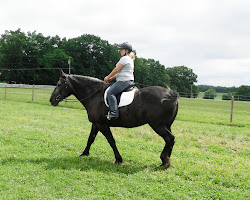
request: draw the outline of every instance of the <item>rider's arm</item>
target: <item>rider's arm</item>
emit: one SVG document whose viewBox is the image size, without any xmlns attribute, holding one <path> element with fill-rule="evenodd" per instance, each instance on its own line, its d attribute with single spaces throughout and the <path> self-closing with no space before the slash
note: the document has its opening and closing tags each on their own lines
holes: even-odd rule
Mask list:
<svg viewBox="0 0 250 200">
<path fill-rule="evenodd" d="M 112 76 L 109 80 L 109 82 L 116 78 L 116 75 Z"/>
<path fill-rule="evenodd" d="M 106 82 L 110 81 L 115 78 L 116 74 L 122 69 L 123 65 L 120 63 L 119 62 L 109 75 L 105 77 L 104 81 Z"/>
</svg>

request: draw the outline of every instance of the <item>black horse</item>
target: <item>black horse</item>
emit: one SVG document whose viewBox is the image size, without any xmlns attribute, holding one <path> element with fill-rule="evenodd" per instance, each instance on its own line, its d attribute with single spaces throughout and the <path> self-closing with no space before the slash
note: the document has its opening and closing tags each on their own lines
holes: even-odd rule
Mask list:
<svg viewBox="0 0 250 200">
<path fill-rule="evenodd" d="M 81 102 L 86 109 L 88 114 L 88 120 L 92 123 L 92 127 L 86 147 L 81 156 L 88 156 L 90 148 L 97 135 L 98 131 L 101 131 L 108 141 L 113 150 L 116 159 L 115 163 L 119 164 L 122 163 L 122 158 L 116 146 L 115 141 L 111 132 L 110 127 L 125 127 L 129 128 L 136 127 L 146 124 L 150 125 L 156 133 L 160 135 L 165 140 L 165 146 L 160 157 L 162 161 L 161 165 L 167 168 L 170 166 L 170 157 L 174 143 L 175 137 L 171 132 L 171 126 L 178 112 L 178 93 L 170 89 L 157 86 L 147 87 L 139 89 L 135 92 L 134 100 L 130 105 L 119 108 L 120 115 L 118 119 L 110 121 L 106 119 L 106 115 L 109 109 L 106 106 L 103 100 L 103 95 L 105 90 L 109 85 L 98 79 L 90 77 L 77 75 L 68 75 L 61 71 L 61 76 L 51 96 L 50 101 L 53 106 L 57 106 L 61 101 L 72 94 Z"/>
</svg>

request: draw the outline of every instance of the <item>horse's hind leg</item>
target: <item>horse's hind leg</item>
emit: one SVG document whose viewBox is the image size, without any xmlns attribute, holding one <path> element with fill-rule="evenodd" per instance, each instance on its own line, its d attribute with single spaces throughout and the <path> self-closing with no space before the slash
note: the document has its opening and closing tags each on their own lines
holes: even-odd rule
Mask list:
<svg viewBox="0 0 250 200">
<path fill-rule="evenodd" d="M 164 124 L 156 125 L 151 125 L 150 123 L 150 125 L 156 133 L 160 135 L 164 140 L 165 142 L 165 146 L 162 152 L 160 157 L 162 161 L 162 163 L 161 165 L 167 168 L 170 166 L 170 158 L 171 154 L 174 144 L 175 136 L 171 133 L 171 129 L 166 127 Z"/>
<path fill-rule="evenodd" d="M 89 154 L 89 152 L 90 148 L 96 137 L 98 132 L 98 128 L 93 124 L 92 123 L 92 127 L 88 140 L 87 145 L 85 149 L 81 155 L 79 156 L 88 156 Z"/>
</svg>

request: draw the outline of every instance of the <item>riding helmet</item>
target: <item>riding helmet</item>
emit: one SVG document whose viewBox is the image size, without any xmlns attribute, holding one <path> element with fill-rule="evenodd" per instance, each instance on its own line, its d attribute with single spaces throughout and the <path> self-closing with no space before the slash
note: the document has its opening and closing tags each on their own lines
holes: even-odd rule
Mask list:
<svg viewBox="0 0 250 200">
<path fill-rule="evenodd" d="M 132 51 L 132 45 L 127 42 L 122 43 L 119 47 L 121 49 L 128 49 L 126 50 Z"/>
</svg>

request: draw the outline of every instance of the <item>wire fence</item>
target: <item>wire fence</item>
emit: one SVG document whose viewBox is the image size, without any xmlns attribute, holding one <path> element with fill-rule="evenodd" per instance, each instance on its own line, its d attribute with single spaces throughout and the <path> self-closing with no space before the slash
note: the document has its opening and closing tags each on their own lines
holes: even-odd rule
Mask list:
<svg viewBox="0 0 250 200">
<path fill-rule="evenodd" d="M 47 89 L 53 89 L 56 87 L 52 85 L 37 85 L 19 84 L 12 84 L 0 83 L 0 88 L 6 88 L 4 87 L 11 88 L 24 88 Z M 197 93 L 185 92 L 178 92 L 180 96 L 180 97 L 187 98 L 202 98 L 207 99 L 224 100 L 231 100 L 231 96 L 227 98 L 223 99 L 222 95 L 215 95 L 210 98 L 204 98 L 204 92 Z M 234 100 L 237 101 L 250 101 L 250 96 L 238 95 L 234 95 Z M 145 86 L 146 88 L 146 85 L 142 85 Z"/>
<path fill-rule="evenodd" d="M 237 123 L 241 123 L 241 121 L 248 121 L 250 126 L 250 102 L 235 102 L 234 107 L 231 107 L 231 100 L 223 101 L 203 99 L 202 98 L 198 99 L 196 98 L 194 99 L 182 97 L 180 99 L 180 110 L 179 114 L 181 120 L 183 115 L 189 115 L 190 119 L 195 118 L 199 115 L 208 118 L 204 121 L 209 121 L 218 120 L 218 118 L 221 118 L 220 113 L 225 113 L 226 116 L 221 120 L 223 124 L 224 122 L 229 123 L 229 119 L 230 113 L 232 116 L 232 108 L 234 113 L 238 116 Z M 50 105 L 49 99 L 55 87 L 51 85 L 37 85 L 15 84 L 0 84 L 0 100 L 3 99 L 19 102 L 32 102 L 45 105 Z M 59 106 L 78 109 L 85 109 L 82 105 L 74 96 L 70 96 L 63 101 Z M 183 108 L 187 113 L 182 114 Z"/>
<path fill-rule="evenodd" d="M 204 92 L 197 93 L 185 92 L 178 92 L 180 96 L 180 97 L 191 98 L 196 98 L 211 99 L 215 99 L 219 100 L 217 99 L 226 100 L 231 100 L 232 98 L 232 96 L 229 96 L 225 93 L 221 93 L 219 94 L 223 94 L 223 95 L 216 95 L 218 94 L 211 95 L 207 97 L 205 97 Z M 234 96 L 234 100 L 237 101 L 250 101 L 250 96 L 242 95 L 232 95 Z M 225 97 L 223 97 L 224 94 L 225 95 L 227 96 Z M 218 98 L 216 97 L 219 96 Z"/>
</svg>

